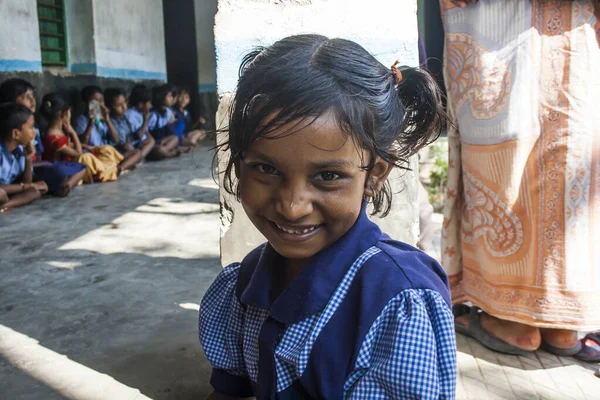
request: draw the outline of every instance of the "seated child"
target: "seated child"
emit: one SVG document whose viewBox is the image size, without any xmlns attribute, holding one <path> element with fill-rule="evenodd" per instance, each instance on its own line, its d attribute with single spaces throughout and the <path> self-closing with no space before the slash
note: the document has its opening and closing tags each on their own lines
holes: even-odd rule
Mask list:
<svg viewBox="0 0 600 400">
<path fill-rule="evenodd" d="M 44 96 L 40 109 L 40 115 L 46 123 L 47 129 L 43 137 L 45 150 L 43 154 L 44 160 L 55 162 L 60 161 L 77 161 L 85 166 L 85 183 L 113 181 L 117 179 L 119 171 L 118 164 L 123 158 L 112 146 L 88 147 L 89 151 L 85 152 L 78 136 L 71 124 L 71 106 L 57 93 L 50 93 Z"/>
<path fill-rule="evenodd" d="M 48 193 L 62 197 L 67 196 L 73 187 L 77 185 L 83 178 L 85 174 L 85 167 L 79 163 L 73 162 L 60 162 L 50 163 L 42 161 L 42 154 L 44 150 L 42 141 L 38 127 L 36 125 L 36 137 L 33 142 L 37 153 L 32 157 L 33 171 L 34 179 L 44 181 L 48 187 Z M 22 79 L 14 78 L 3 82 L 0 86 L 0 103 L 9 102 L 13 102 L 27 106 L 34 114 L 36 110 L 36 101 L 34 93 L 34 87 L 28 82 Z"/>
<path fill-rule="evenodd" d="M 36 133 L 34 122 L 34 116 L 30 109 L 23 105 L 12 103 L 6 103 L 0 106 L 0 212 L 28 204 L 39 198 L 48 190 L 47 186 L 44 181 L 33 182 L 32 159 L 35 153 L 35 148 L 33 143 Z"/>
<path fill-rule="evenodd" d="M 113 151 L 115 146 L 120 146 L 120 139 L 118 134 L 115 129 L 109 129 L 110 121 L 108 108 L 104 105 L 104 97 L 102 89 L 96 86 L 86 86 L 81 93 L 81 97 L 87 111 L 77 117 L 74 122 L 73 126 L 79 137 L 82 147 L 84 151 L 94 149 L 98 152 L 100 148 L 104 148 L 105 157 L 109 157 L 112 154 L 120 156 L 111 160 L 119 165 L 119 175 L 121 171 L 134 169 L 141 159 L 141 152 L 135 150 L 126 152 L 122 157 L 118 151 Z M 89 106 L 94 102 L 100 106 L 100 115 Z"/>
<path fill-rule="evenodd" d="M 206 137 L 206 131 L 198 128 L 207 122 L 201 116 L 194 124 L 186 107 L 190 104 L 190 96 L 187 90 L 182 88 L 179 92 L 173 111 L 178 123 L 183 123 L 184 127 L 184 132 L 180 139 L 180 144 L 195 147 Z"/>
<path fill-rule="evenodd" d="M 127 152 L 138 149 L 141 153 L 141 161 L 151 152 L 154 147 L 155 143 L 154 139 L 146 133 L 147 126 L 143 129 L 134 130 L 134 125 L 127 116 L 128 109 L 126 95 L 122 89 L 116 88 L 109 88 L 105 90 L 105 102 L 110 112 L 110 122 L 109 129 L 115 129 L 119 137 L 120 143 L 124 144 L 122 152 Z"/>
<path fill-rule="evenodd" d="M 182 151 L 177 151 L 179 144 L 179 138 L 183 133 L 184 128 L 183 124 L 179 124 L 174 116 L 172 109 L 177 93 L 176 89 L 173 85 L 167 84 L 152 88 L 152 109 L 149 116 L 148 129 L 157 142 L 162 145 L 165 141 L 169 144 L 169 148 L 174 149 L 170 156 L 178 156 Z M 181 150 L 188 151 L 189 147 L 185 146 L 181 146 Z"/>
<path fill-rule="evenodd" d="M 134 141 L 140 142 L 151 138 L 156 143 L 148 156 L 148 160 L 160 160 L 180 155 L 181 153 L 177 148 L 178 141 L 176 137 L 169 136 L 158 142 L 154 139 L 148 128 L 151 116 L 152 102 L 152 95 L 149 89 L 145 85 L 139 84 L 134 86 L 131 92 L 129 100 L 129 108 L 126 113 L 127 120 L 130 122 L 134 135 Z"/>
<path fill-rule="evenodd" d="M 428 73 L 410 67 L 386 67 L 355 42 L 313 35 L 287 37 L 266 48 L 257 49 L 244 58 L 224 147 L 232 152 L 225 171 L 225 190 L 239 198 L 247 215 L 268 242 L 249 253 L 242 261 L 225 267 L 205 295 L 200 308 L 199 331 L 202 346 L 213 367 L 211 383 L 215 391 L 208 399 L 232 399 L 254 396 L 258 399 L 455 399 L 456 355 L 453 315 L 447 277 L 439 264 L 425 253 L 388 237 L 367 217 L 366 204 L 372 202 L 373 212 L 387 215 L 393 194 L 386 178 L 394 167 L 407 167 L 407 160 L 440 132 L 444 116 L 439 88 Z"/>
</svg>

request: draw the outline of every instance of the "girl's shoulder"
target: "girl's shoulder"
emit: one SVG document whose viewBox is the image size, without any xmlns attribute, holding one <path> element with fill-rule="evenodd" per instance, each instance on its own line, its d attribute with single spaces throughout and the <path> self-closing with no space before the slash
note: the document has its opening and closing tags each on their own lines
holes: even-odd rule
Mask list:
<svg viewBox="0 0 600 400">
<path fill-rule="evenodd" d="M 356 278 L 371 282 L 366 287 L 377 287 L 377 293 L 373 295 L 380 296 L 386 291 L 389 297 L 407 290 L 427 290 L 439 293 L 446 303 L 451 307 L 451 301 L 447 276 L 440 264 L 430 256 L 412 246 L 402 242 L 390 239 L 387 235 L 383 235 L 372 249 L 373 254 L 363 265 Z"/>
</svg>

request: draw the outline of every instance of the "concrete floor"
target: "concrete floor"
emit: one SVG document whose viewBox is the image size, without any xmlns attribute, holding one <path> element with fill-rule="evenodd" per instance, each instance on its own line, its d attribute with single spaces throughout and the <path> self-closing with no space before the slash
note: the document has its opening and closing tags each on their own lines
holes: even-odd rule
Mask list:
<svg viewBox="0 0 600 400">
<path fill-rule="evenodd" d="M 197 341 L 197 308 L 203 293 L 219 271 L 219 224 L 218 190 L 211 177 L 211 152 L 204 148 L 175 160 L 146 164 L 114 183 L 79 187 L 66 199 L 46 199 L 0 216 L 0 400 L 72 399 L 79 400 L 202 399 L 210 390 L 208 383 L 210 368 Z M 600 380 L 593 375 L 598 365 L 581 363 L 571 358 L 556 357 L 541 351 L 522 357 L 500 355 L 487 350 L 471 339 L 458 335 L 458 364 L 457 399 L 471 400 L 494 399 L 598 399 Z M 432 255 L 439 256 L 441 217 L 434 215 L 437 231 Z"/>
<path fill-rule="evenodd" d="M 197 308 L 202 295 L 220 269 L 219 256 L 218 190 L 211 177 L 211 152 L 203 148 L 180 158 L 156 163 L 146 163 L 117 182 L 77 187 L 67 199 L 45 199 L 0 216 L 0 399 L 135 399 L 148 397 L 154 399 L 202 399 L 210 390 L 207 382 L 210 370 L 197 339 Z"/>
</svg>

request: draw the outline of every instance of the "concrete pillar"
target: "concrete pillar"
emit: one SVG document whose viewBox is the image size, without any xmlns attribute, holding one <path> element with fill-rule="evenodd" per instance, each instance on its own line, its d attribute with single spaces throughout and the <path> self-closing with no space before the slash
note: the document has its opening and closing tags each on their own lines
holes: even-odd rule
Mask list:
<svg viewBox="0 0 600 400">
<path fill-rule="evenodd" d="M 217 0 L 195 0 L 194 4 L 196 24 L 196 40 L 198 59 L 198 89 L 200 93 L 212 92 L 216 92 L 216 64 L 214 31 L 215 15 L 217 11 Z"/>
<path fill-rule="evenodd" d="M 302 33 L 317 33 L 332 37 L 340 37 L 356 41 L 372 53 L 385 65 L 391 66 L 396 59 L 407 65 L 418 65 L 418 40 L 416 0 L 371 0 L 367 2 L 339 0 L 218 0 L 218 10 L 215 20 L 215 37 L 217 61 L 217 89 L 221 100 L 216 120 L 219 127 L 227 125 L 227 113 L 237 80 L 240 61 L 247 52 L 257 45 L 268 45 L 285 36 Z M 393 238 L 415 245 L 418 234 L 418 182 L 416 173 L 396 171 L 390 177 L 394 194 L 392 212 L 384 219 L 374 219 Z M 240 260 L 253 248 L 265 240 L 247 218 L 240 204 L 221 190 L 221 260 L 223 265 Z M 223 170 L 228 154 L 219 154 L 219 170 Z M 416 169 L 418 164 L 413 161 L 412 166 Z"/>
</svg>

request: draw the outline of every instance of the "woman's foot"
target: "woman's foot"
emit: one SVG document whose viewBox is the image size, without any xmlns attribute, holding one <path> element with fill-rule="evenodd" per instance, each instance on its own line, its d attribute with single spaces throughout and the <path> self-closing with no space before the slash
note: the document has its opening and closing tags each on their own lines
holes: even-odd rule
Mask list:
<svg viewBox="0 0 600 400">
<path fill-rule="evenodd" d="M 494 337 L 513 346 L 526 351 L 535 351 L 541 346 L 541 336 L 539 328 L 515 322 L 500 319 L 492 316 L 482 311 L 480 317 L 481 328 Z M 465 327 L 469 327 L 469 314 L 456 317 L 455 322 Z"/>
<path fill-rule="evenodd" d="M 541 329 L 541 334 L 544 341 L 554 347 L 565 349 L 569 349 L 573 348 L 577 346 L 579 342 L 578 335 L 576 331 L 561 329 Z"/>
</svg>

